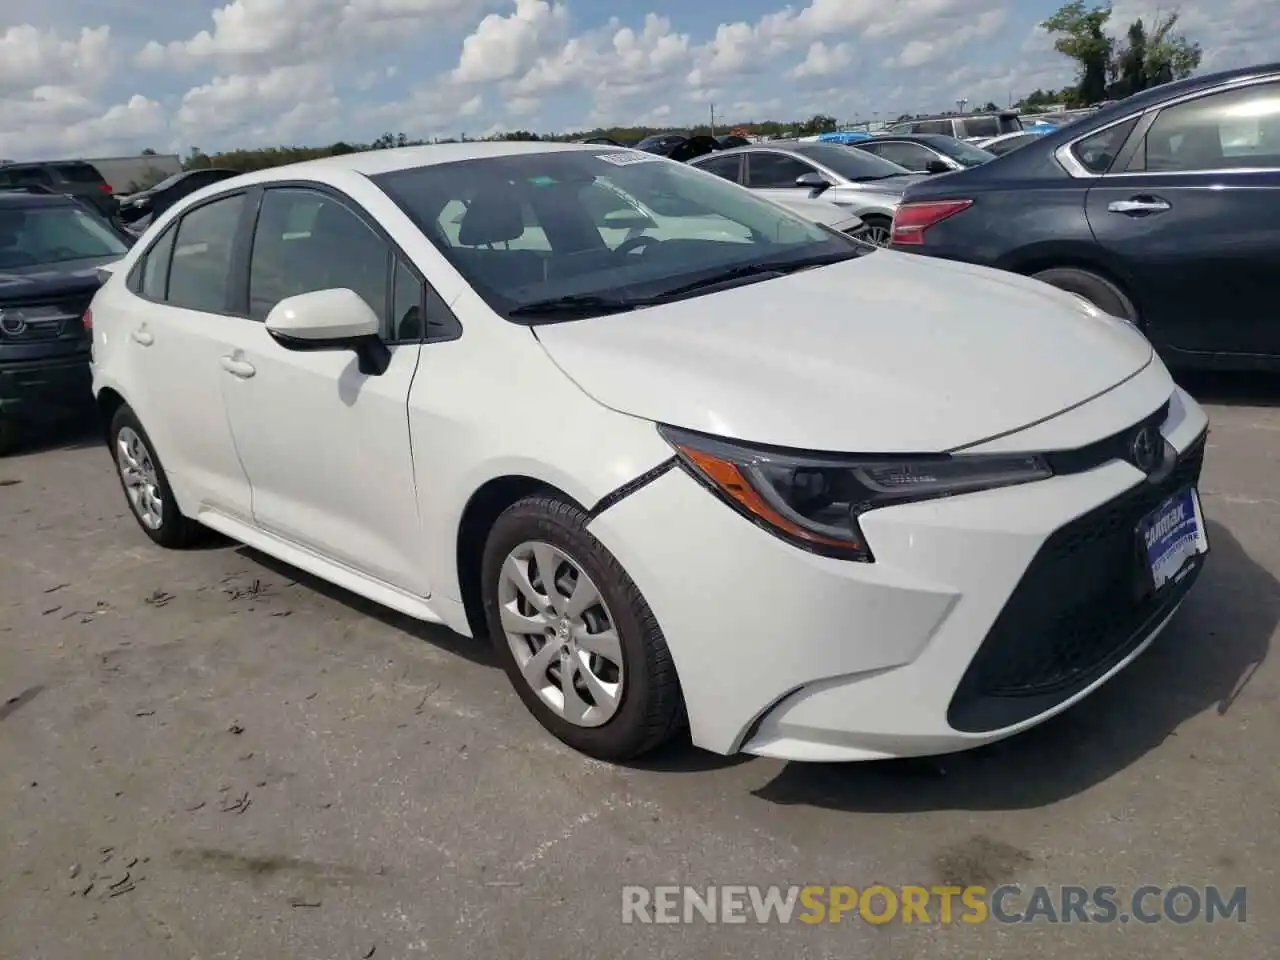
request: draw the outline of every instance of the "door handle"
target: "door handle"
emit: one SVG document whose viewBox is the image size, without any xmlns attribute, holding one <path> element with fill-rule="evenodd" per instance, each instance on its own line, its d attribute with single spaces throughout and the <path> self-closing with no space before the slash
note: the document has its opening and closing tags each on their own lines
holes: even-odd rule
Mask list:
<svg viewBox="0 0 1280 960">
<path fill-rule="evenodd" d="M 1126 200 L 1114 201 L 1108 205 L 1107 209 L 1111 212 L 1127 214 L 1163 212 L 1171 209 L 1171 205 L 1165 200 L 1155 197 L 1136 197 Z"/>
<path fill-rule="evenodd" d="M 220 362 L 223 369 L 235 376 L 242 379 L 247 379 L 253 376 L 256 372 L 256 368 L 249 362 L 231 355 L 220 357 Z"/>
<path fill-rule="evenodd" d="M 143 327 L 139 327 L 131 331 L 131 338 L 140 345 L 145 346 L 149 346 L 153 344 L 154 340 L 154 336 Z"/>
</svg>

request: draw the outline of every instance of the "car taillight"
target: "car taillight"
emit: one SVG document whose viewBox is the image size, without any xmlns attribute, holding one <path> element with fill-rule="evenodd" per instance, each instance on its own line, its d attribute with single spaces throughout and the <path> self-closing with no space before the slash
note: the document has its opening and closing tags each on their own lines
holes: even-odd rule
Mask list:
<svg viewBox="0 0 1280 960">
<path fill-rule="evenodd" d="M 82 319 L 83 326 L 86 333 L 92 333 L 93 325 L 93 317 L 91 307 L 84 312 Z"/>
<path fill-rule="evenodd" d="M 100 190 L 105 194 L 112 194 L 113 190 L 110 184 L 104 182 L 100 184 Z"/>
<path fill-rule="evenodd" d="M 973 200 L 959 200 L 926 201 L 903 204 L 896 210 L 892 225 L 891 244 L 895 246 L 920 245 L 924 244 L 924 234 L 929 228 L 950 217 L 973 206 Z"/>
</svg>

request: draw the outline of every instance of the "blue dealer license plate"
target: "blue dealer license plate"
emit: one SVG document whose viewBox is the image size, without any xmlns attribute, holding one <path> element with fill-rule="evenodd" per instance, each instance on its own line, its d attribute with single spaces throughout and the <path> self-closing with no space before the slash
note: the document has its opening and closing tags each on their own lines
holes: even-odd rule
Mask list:
<svg viewBox="0 0 1280 960">
<path fill-rule="evenodd" d="M 1208 546 L 1200 504 L 1195 488 L 1187 488 L 1167 500 L 1143 519 L 1138 526 L 1138 534 L 1143 547 L 1155 591 L 1182 576 L 1192 559 L 1207 552 Z"/>
</svg>

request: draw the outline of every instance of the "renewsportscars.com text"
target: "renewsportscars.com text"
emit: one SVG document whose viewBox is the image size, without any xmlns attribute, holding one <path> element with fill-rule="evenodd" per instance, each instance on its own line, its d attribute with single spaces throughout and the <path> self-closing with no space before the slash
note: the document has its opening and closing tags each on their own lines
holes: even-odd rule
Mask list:
<svg viewBox="0 0 1280 960">
<path fill-rule="evenodd" d="M 622 923 L 663 924 L 717 923 L 738 924 L 834 924 L 844 922 L 923 924 L 1015 924 L 1048 923 L 1128 924 L 1246 922 L 1246 888 L 1142 885 L 1127 894 L 1112 886 L 1039 886 L 1005 885 L 989 889 L 982 886 L 870 886 L 863 888 L 841 885 L 771 886 L 729 885 L 701 887 L 672 885 L 664 886 L 625 886 L 622 891 Z"/>
</svg>

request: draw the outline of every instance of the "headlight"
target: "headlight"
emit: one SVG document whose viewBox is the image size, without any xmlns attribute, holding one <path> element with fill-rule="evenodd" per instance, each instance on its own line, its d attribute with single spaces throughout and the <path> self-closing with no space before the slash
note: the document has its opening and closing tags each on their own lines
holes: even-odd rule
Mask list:
<svg viewBox="0 0 1280 960">
<path fill-rule="evenodd" d="M 750 446 L 661 425 L 660 431 L 692 473 L 738 512 L 779 537 L 812 552 L 837 558 L 873 562 L 858 521 L 865 512 L 887 506 L 946 497 L 1041 480 L 1053 475 L 1043 458 L 1032 455 L 923 455 L 919 456 L 814 454 Z"/>
</svg>

